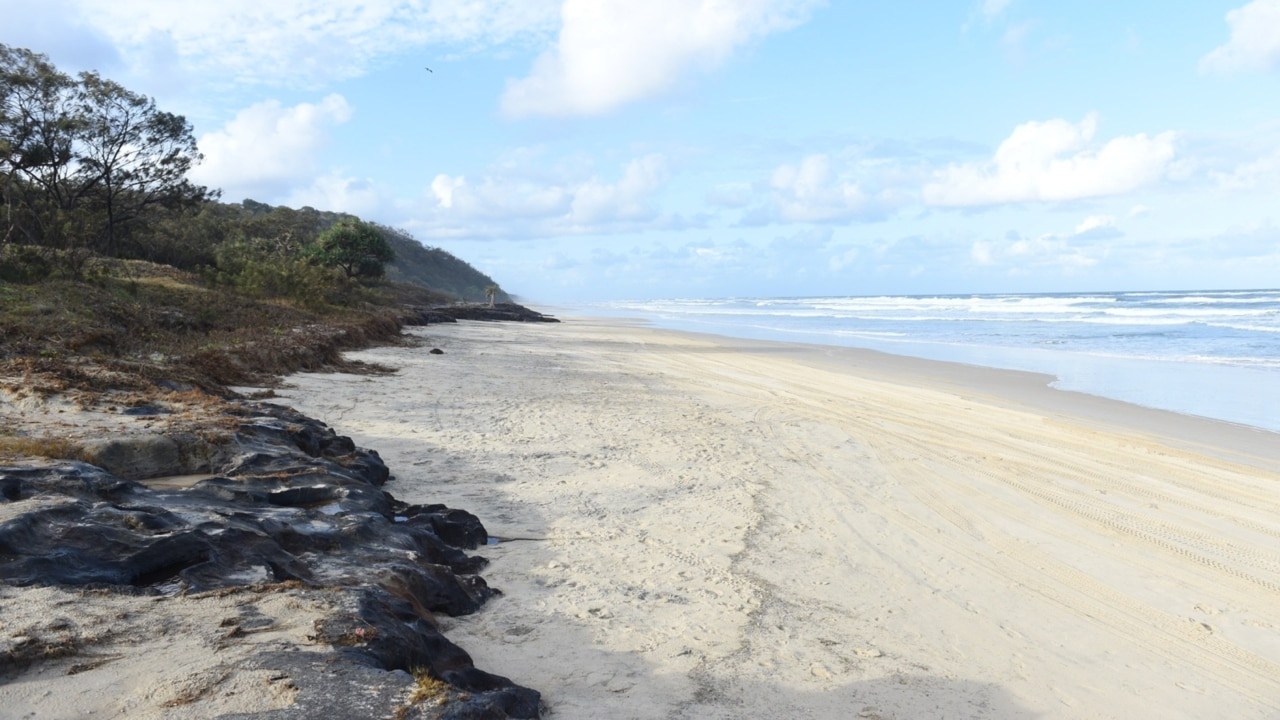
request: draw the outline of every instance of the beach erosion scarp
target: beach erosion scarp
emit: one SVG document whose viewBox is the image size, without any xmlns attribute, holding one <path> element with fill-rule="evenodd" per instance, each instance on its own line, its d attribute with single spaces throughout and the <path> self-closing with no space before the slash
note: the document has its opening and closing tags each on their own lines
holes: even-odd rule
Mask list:
<svg viewBox="0 0 1280 720">
<path fill-rule="evenodd" d="M 598 318 L 568 318 L 560 325 L 462 323 L 413 330 L 442 356 L 407 348 L 377 348 L 351 357 L 398 368 L 392 376 L 370 378 L 340 373 L 293 375 L 277 400 L 342 428 L 398 468 L 397 492 L 411 503 L 429 499 L 475 511 L 497 543 L 486 549 L 486 580 L 505 591 L 477 614 L 440 620 L 443 629 L 483 667 L 541 690 L 550 717 L 1075 718 L 1271 718 L 1280 712 L 1280 626 L 1273 617 L 1280 595 L 1280 475 L 1273 434 L 1048 389 L 1046 378 L 847 350 L 691 335 Z"/>
</svg>

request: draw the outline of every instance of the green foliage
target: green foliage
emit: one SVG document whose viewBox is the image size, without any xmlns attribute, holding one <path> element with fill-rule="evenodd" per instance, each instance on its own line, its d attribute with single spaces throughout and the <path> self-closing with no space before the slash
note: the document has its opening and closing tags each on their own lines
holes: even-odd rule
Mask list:
<svg viewBox="0 0 1280 720">
<path fill-rule="evenodd" d="M 496 284 L 494 280 L 464 261 L 440 248 L 424 246 L 406 232 L 383 226 L 378 226 L 395 250 L 396 258 L 387 268 L 387 278 L 392 281 L 416 284 L 451 294 L 459 298 L 474 301 L 486 300 L 485 287 Z M 495 297 L 497 301 L 508 302 L 511 298 L 499 288 Z"/>
<path fill-rule="evenodd" d="M 216 263 L 215 250 L 223 242 L 243 235 L 243 225 L 238 212 L 234 206 L 211 202 L 196 208 L 180 212 L 170 213 L 158 218 L 151 224 L 149 238 L 145 248 L 139 248 L 135 258 L 188 270 L 196 270 L 204 266 L 212 266 Z"/>
<path fill-rule="evenodd" d="M 195 208 L 217 195 L 186 180 L 187 171 L 201 159 L 190 125 L 180 116 L 158 110 L 153 100 L 88 71 L 73 79 L 57 70 L 44 55 L 0 44 L 0 199 L 4 208 L 2 239 L 65 249 L 79 248 L 112 256 L 148 257 L 154 222 L 169 213 Z"/>
<path fill-rule="evenodd" d="M 220 245 L 215 252 L 215 268 L 206 275 L 213 283 L 232 287 L 241 292 L 257 297 L 286 299 L 312 309 L 321 309 L 328 305 L 349 303 L 352 294 L 344 277 L 330 268 L 316 265 L 309 261 L 295 244 L 256 239 L 226 242 Z"/>
<path fill-rule="evenodd" d="M 0 269 L 0 280 L 30 282 L 43 278 L 88 279 L 98 257 L 144 260 L 195 271 L 224 287 L 235 287 L 259 297 L 288 299 L 314 307 L 324 302 L 354 303 L 365 297 L 359 284 L 385 277 L 471 300 L 483 299 L 494 280 L 440 248 L 425 248 L 407 233 L 364 222 L 351 216 L 304 207 L 297 210 L 248 200 L 240 204 L 218 204 L 218 193 L 191 183 L 186 176 L 201 158 L 190 124 L 182 117 L 159 109 L 153 100 L 89 71 L 73 77 L 58 70 L 44 54 L 0 44 L 0 249 L 12 256 Z M 510 299 L 499 289 L 491 299 Z"/>
<path fill-rule="evenodd" d="M 341 269 L 347 278 L 375 279 L 383 276 L 386 264 L 392 261 L 395 256 L 390 244 L 381 232 L 373 225 L 357 220 L 343 220 L 321 233 L 309 250 L 310 256 L 323 265 Z"/>
<path fill-rule="evenodd" d="M 54 262 L 48 249 L 32 246 L 9 245 L 0 247 L 0 281 L 15 283 L 31 283 L 43 280 L 51 276 L 54 269 Z"/>
</svg>

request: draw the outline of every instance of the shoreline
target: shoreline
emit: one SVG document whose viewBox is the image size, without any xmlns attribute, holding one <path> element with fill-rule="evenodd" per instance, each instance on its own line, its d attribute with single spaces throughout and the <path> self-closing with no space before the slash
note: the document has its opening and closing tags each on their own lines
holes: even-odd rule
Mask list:
<svg viewBox="0 0 1280 720">
<path fill-rule="evenodd" d="M 589 308 L 557 308 L 563 315 L 643 321 L 655 329 L 742 340 L 871 351 L 901 357 L 1049 376 L 1057 389 L 1100 397 L 1149 408 L 1280 433 L 1280 422 L 1230 399 L 1240 392 L 1257 391 L 1255 374 L 1267 375 L 1256 368 L 1227 365 L 1200 365 L 1149 358 L 1097 355 L 1028 348 L 954 344 L 925 341 L 904 341 L 898 342 L 863 340 L 861 344 L 841 344 L 818 339 L 805 339 L 807 333 L 799 332 L 796 339 L 777 336 L 779 332 L 740 326 L 712 324 L 703 330 L 694 319 L 665 321 L 643 316 L 612 316 L 605 312 L 596 315 Z M 1163 398 L 1159 386 L 1191 383 L 1192 377 L 1197 382 L 1212 381 L 1193 397 Z M 1280 386 L 1271 388 L 1255 404 L 1265 407 L 1272 399 L 1280 403 Z"/>
<path fill-rule="evenodd" d="M 360 351 L 351 357 L 400 368 L 395 375 L 373 378 L 345 374 L 292 375 L 280 398 L 378 450 L 396 474 L 395 492 L 410 502 L 429 497 L 476 513 L 499 543 L 486 549 L 489 582 L 506 593 L 474 617 L 442 620 L 442 628 L 482 666 L 542 691 L 551 717 L 738 717 L 755 714 L 819 717 L 1134 717 L 1272 717 L 1280 706 L 1280 629 L 1265 612 L 1280 594 L 1280 482 L 1270 434 L 1049 388 L 1040 376 L 855 351 L 694 335 L 587 318 L 556 326 L 474 323 L 416 329 L 425 345 Z"/>
<path fill-rule="evenodd" d="M 750 338 L 659 327 L 644 319 L 637 319 L 637 328 L 698 338 L 739 351 L 791 355 L 830 370 L 865 373 L 896 382 L 908 379 L 958 391 L 978 393 L 987 401 L 1008 405 L 1015 405 L 1068 418 L 1087 420 L 1119 431 L 1137 431 L 1177 441 L 1187 447 L 1280 470 L 1280 432 L 1247 424 L 1149 406 L 1120 399 L 1054 386 L 1060 379 L 1054 374 L 892 353 L 878 349 Z M 562 315 L 566 322 L 584 321 L 619 322 L 627 326 L 632 318 Z"/>
</svg>

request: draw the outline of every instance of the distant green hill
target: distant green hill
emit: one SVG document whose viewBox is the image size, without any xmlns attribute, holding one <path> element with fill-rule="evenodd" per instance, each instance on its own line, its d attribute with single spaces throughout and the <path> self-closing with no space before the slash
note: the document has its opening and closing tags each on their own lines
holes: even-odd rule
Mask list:
<svg viewBox="0 0 1280 720">
<path fill-rule="evenodd" d="M 391 281 L 417 285 L 455 296 L 462 300 L 482 302 L 487 300 L 484 288 L 496 284 L 490 277 L 443 249 L 425 246 L 404 231 L 374 223 L 394 248 L 395 258 L 386 268 L 386 278 Z M 274 237 L 287 233 L 304 244 L 312 241 L 321 232 L 341 220 L 355 218 L 351 215 L 305 207 L 296 210 L 283 207 L 274 207 L 251 199 L 234 206 L 251 218 L 250 227 L 265 237 Z M 499 290 L 496 299 L 501 302 L 511 302 L 507 292 Z"/>
<path fill-rule="evenodd" d="M 449 293 L 470 301 L 486 301 L 485 287 L 497 284 L 487 275 L 477 270 L 468 263 L 438 247 L 425 247 L 418 241 L 402 231 L 378 225 L 394 248 L 396 258 L 386 268 L 386 278 L 392 281 L 410 283 Z M 511 302 L 510 298 L 505 291 L 499 290 L 497 297 L 498 302 Z"/>
</svg>

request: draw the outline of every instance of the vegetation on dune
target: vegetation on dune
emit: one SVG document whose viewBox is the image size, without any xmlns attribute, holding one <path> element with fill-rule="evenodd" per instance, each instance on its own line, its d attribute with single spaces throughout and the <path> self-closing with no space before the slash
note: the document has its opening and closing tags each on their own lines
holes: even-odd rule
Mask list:
<svg viewBox="0 0 1280 720">
<path fill-rule="evenodd" d="M 221 203 L 218 192 L 189 182 L 188 172 L 201 158 L 188 121 L 161 110 L 149 99 L 95 74 L 64 75 L 44 55 L 0 44 L 0 384 L 26 389 L 139 387 L 161 381 L 214 390 L 296 370 L 338 364 L 342 349 L 396 337 L 403 305 L 433 305 L 460 299 L 481 302 L 493 280 L 441 249 L 424 247 L 407 233 L 339 213 L 273 206 L 254 201 Z"/>
</svg>

